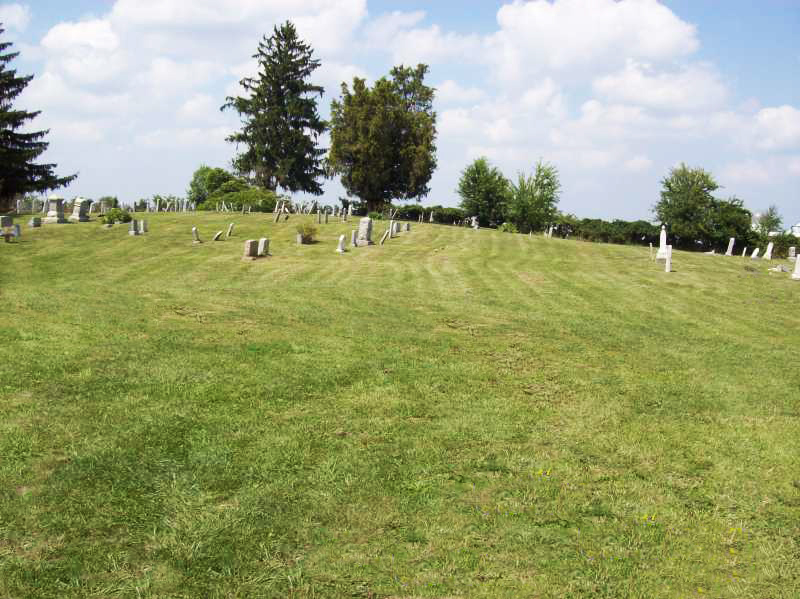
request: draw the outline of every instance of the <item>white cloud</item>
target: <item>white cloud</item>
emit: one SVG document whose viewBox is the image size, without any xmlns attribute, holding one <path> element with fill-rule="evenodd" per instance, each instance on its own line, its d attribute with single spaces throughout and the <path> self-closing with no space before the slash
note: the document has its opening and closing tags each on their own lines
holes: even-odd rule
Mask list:
<svg viewBox="0 0 800 599">
<path fill-rule="evenodd" d="M 764 108 L 757 113 L 755 119 L 759 139 L 757 143 L 758 147 L 768 150 L 780 150 L 800 147 L 800 111 L 789 104 L 778 107 Z"/>
<path fill-rule="evenodd" d="M 613 101 L 641 105 L 659 109 L 681 111 L 713 108 L 723 103 L 727 95 L 727 91 L 718 74 L 711 66 L 704 64 L 692 64 L 673 71 L 659 72 L 650 65 L 629 60 L 621 72 L 596 78 L 593 84 L 595 92 Z"/>
<path fill-rule="evenodd" d="M 612 69 L 628 58 L 652 61 L 666 61 L 692 54 L 699 46 L 695 27 L 681 20 L 665 6 L 653 0 L 566 0 L 521 2 L 517 0 L 501 7 L 497 16 L 499 31 L 488 39 L 491 60 L 503 80 L 514 81 L 545 71 L 553 72 L 598 67 Z"/>
<path fill-rule="evenodd" d="M 31 16 L 30 6 L 17 3 L 10 4 L 4 4 L 0 5 L 0 23 L 7 29 L 12 29 L 18 32 L 22 32 L 27 29 Z"/>
<path fill-rule="evenodd" d="M 649 170 L 653 166 L 653 161 L 645 156 L 636 156 L 625 161 L 623 164 L 624 169 L 630 172 L 641 172 Z"/>
<path fill-rule="evenodd" d="M 437 104 L 450 105 L 457 105 L 472 104 L 485 98 L 487 94 L 484 90 L 476 87 L 467 86 L 463 86 L 454 80 L 448 79 L 439 84 L 435 85 L 435 99 Z"/>
</svg>

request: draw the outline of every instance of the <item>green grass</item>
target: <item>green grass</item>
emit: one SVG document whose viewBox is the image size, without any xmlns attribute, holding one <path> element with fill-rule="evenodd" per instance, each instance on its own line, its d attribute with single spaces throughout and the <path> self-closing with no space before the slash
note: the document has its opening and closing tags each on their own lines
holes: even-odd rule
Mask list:
<svg viewBox="0 0 800 599">
<path fill-rule="evenodd" d="M 794 598 L 800 594 L 800 284 L 751 260 L 675 252 L 670 275 L 643 248 L 593 244 L 414 223 L 411 233 L 377 246 L 335 254 L 336 238 L 357 223 L 320 225 L 320 244 L 295 245 L 297 217 L 275 226 L 268 215 L 149 215 L 150 234 L 129 238 L 126 225 L 104 230 L 95 222 L 23 230 L 23 243 L 0 245 L 0 597 L 637 597 Z M 272 258 L 242 263 L 242 241 L 270 236 Z M 212 244 L 209 237 L 237 221 L 233 239 Z M 196 223 L 206 243 L 192 246 L 190 228 Z"/>
</svg>

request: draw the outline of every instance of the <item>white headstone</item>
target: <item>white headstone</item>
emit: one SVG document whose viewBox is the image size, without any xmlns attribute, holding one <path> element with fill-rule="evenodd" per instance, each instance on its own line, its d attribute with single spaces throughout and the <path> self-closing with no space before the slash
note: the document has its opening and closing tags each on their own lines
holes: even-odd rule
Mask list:
<svg viewBox="0 0 800 599">
<path fill-rule="evenodd" d="M 660 233 L 659 244 L 659 248 L 656 256 L 656 260 L 666 260 L 667 235 L 666 230 L 664 225 L 662 225 Z"/>
<path fill-rule="evenodd" d="M 129 232 L 128 230 L 129 235 L 134 236 L 139 235 L 138 221 L 134 219 L 130 221 L 129 228 Z"/>
<path fill-rule="evenodd" d="M 220 240 L 222 235 L 223 235 L 223 231 L 221 230 L 220 230 L 213 236 L 212 241 L 218 241 Z"/>
<path fill-rule="evenodd" d="M 651 241 L 649 244 L 649 257 L 651 261 L 653 258 L 653 246 Z"/>
<path fill-rule="evenodd" d="M 201 238 L 200 240 L 199 233 L 197 227 L 192 227 L 192 232 L 193 244 L 198 244 L 202 243 Z"/>
<path fill-rule="evenodd" d="M 672 248 L 671 244 L 666 246 L 665 268 L 665 272 L 669 273 L 671 270 Z"/>
<path fill-rule="evenodd" d="M 382 236 L 380 242 L 379 242 L 381 246 L 384 245 L 384 244 L 386 240 L 389 236 L 390 235 L 390 231 L 391 230 L 387 229 Z"/>
<path fill-rule="evenodd" d="M 269 238 L 260 238 L 258 244 L 257 254 L 259 257 L 268 256 L 269 254 Z"/>
<path fill-rule="evenodd" d="M 796 259 L 796 247 L 791 245 L 788 249 L 788 258 L 792 260 Z"/>
<path fill-rule="evenodd" d="M 233 230 L 234 226 L 234 222 L 230 223 L 228 229 L 227 228 L 226 238 L 230 238 L 232 235 Z"/>
<path fill-rule="evenodd" d="M 759 254 L 760 250 L 759 248 L 756 248 L 753 252 L 750 258 L 754 260 L 759 258 Z"/>
<path fill-rule="evenodd" d="M 392 238 L 395 236 L 395 232 L 394 221 L 390 219 L 389 226 L 389 237 Z"/>
<path fill-rule="evenodd" d="M 429 217 L 429 223 L 433 223 L 434 221 L 434 213 L 432 210 Z"/>
<path fill-rule="evenodd" d="M 344 253 L 345 251 L 345 235 L 341 234 L 339 238 L 338 245 L 337 249 L 336 250 L 337 253 Z"/>
<path fill-rule="evenodd" d="M 355 245 L 359 246 L 366 246 L 374 244 L 371 238 L 373 226 L 373 220 L 369 217 L 362 217 L 359 222 L 358 232 L 356 237 L 356 241 Z"/>
<path fill-rule="evenodd" d="M 59 224 L 67 222 L 64 216 L 63 198 L 56 195 L 51 195 L 48 199 L 47 203 L 48 211 L 46 216 L 43 220 L 43 223 L 50 224 L 58 223 Z"/>
<path fill-rule="evenodd" d="M 765 261 L 766 260 L 771 260 L 772 258 L 772 253 L 774 245 L 774 243 L 773 242 L 769 242 L 766 249 L 764 256 Z"/>
<path fill-rule="evenodd" d="M 358 234 L 357 230 L 352 230 L 351 233 L 351 246 L 355 248 L 358 244 L 357 243 L 357 236 Z"/>
<path fill-rule="evenodd" d="M 404 222 L 404 227 L 403 227 L 405 232 L 410 232 L 411 228 L 411 227 L 410 223 L 406 222 L 405 224 Z"/>
<path fill-rule="evenodd" d="M 479 226 L 479 220 L 477 216 L 472 216 L 471 219 L 471 226 L 474 230 L 478 230 Z"/>
<path fill-rule="evenodd" d="M 800 280 L 800 258 L 799 258 L 795 260 L 795 266 L 794 271 L 791 277 L 794 280 Z"/>
<path fill-rule="evenodd" d="M 733 251 L 735 240 L 735 238 L 730 238 L 729 243 L 727 250 L 725 254 L 727 256 L 731 256 L 733 255 Z"/>
<path fill-rule="evenodd" d="M 747 247 L 745 246 L 742 253 L 742 258 L 746 257 Z"/>
</svg>

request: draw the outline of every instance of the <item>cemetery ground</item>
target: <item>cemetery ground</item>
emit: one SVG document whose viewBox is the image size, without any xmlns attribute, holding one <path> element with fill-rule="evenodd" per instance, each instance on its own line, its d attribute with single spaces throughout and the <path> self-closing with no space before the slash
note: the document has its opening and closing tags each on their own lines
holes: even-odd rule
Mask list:
<svg viewBox="0 0 800 599">
<path fill-rule="evenodd" d="M 21 243 L 0 246 L 3 314 L 0 330 L 0 597 L 686 597 L 788 598 L 800 596 L 800 284 L 756 261 L 675 251 L 672 274 L 649 259 L 647 248 L 584 243 L 418 223 L 386 244 L 335 253 L 337 237 L 357 227 L 357 220 L 320 226 L 319 244 L 296 246 L 297 215 L 276 226 L 267 214 L 148 214 L 150 233 L 131 237 L 125 224 L 104 230 L 97 222 L 24 228 Z M 243 240 L 269 236 L 271 258 L 242 262 Z M 211 235 L 236 221 L 231 240 L 212 243 Z M 191 226 L 198 225 L 204 244 L 191 245 Z M 377 221 L 372 238 L 378 240 L 387 224 Z"/>
</svg>

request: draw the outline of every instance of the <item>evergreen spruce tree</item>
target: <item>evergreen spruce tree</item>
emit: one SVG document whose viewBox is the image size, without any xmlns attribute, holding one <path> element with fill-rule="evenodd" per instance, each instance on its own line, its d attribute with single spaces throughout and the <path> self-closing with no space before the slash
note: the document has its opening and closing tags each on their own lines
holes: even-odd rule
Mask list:
<svg viewBox="0 0 800 599">
<path fill-rule="evenodd" d="M 244 151 L 236 156 L 233 162 L 234 169 L 256 185 L 275 191 L 278 186 L 285 190 L 306 192 L 319 195 L 323 192 L 319 179 L 325 175 L 322 160 L 325 150 L 317 146 L 318 139 L 328 126 L 318 115 L 316 95 L 322 96 L 324 88 L 308 82 L 310 76 L 320 65 L 320 61 L 313 58 L 313 49 L 299 39 L 294 25 L 288 21 L 279 27 L 275 26 L 272 37 L 264 36 L 254 57 L 258 59 L 259 69 L 257 78 L 246 78 L 239 81 L 247 93 L 245 97 L 227 97 L 222 109 L 234 108 L 242 119 L 242 130 L 227 137 L 228 141 L 244 146 Z"/>
<path fill-rule="evenodd" d="M 8 210 L 12 200 L 16 195 L 31 192 L 41 192 L 65 186 L 75 179 L 77 175 L 59 177 L 54 174 L 55 164 L 36 164 L 34 160 L 45 151 L 49 144 L 43 140 L 50 130 L 25 132 L 19 131 L 23 126 L 40 114 L 40 111 L 31 112 L 13 109 L 13 102 L 31 81 L 34 76 L 18 76 L 16 70 L 8 68 L 9 63 L 18 56 L 19 52 L 6 52 L 13 44 L 1 40 L 4 30 L 0 22 L 0 211 Z"/>
</svg>

